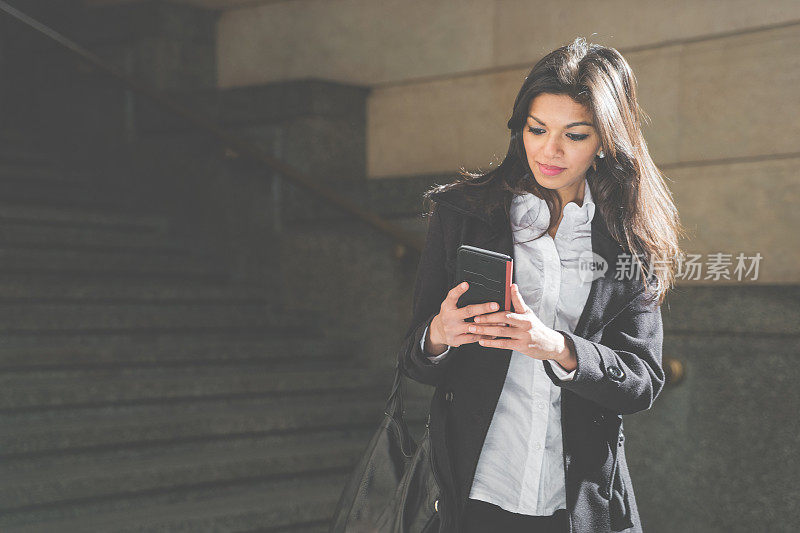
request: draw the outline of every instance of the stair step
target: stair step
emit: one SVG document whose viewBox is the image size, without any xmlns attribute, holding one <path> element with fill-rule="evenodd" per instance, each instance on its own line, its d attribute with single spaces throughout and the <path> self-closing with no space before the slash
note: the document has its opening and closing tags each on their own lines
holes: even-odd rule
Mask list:
<svg viewBox="0 0 800 533">
<path fill-rule="evenodd" d="M 117 339 L 125 337 L 134 338 L 160 338 L 171 336 L 200 339 L 207 337 L 213 338 L 239 336 L 244 339 L 280 339 L 287 338 L 296 339 L 301 335 L 307 338 L 320 338 L 325 330 L 310 329 L 305 325 L 283 326 L 224 326 L 215 325 L 202 327 L 191 326 L 166 328 L 162 327 L 118 328 L 92 328 L 59 330 L 55 329 L 10 329 L 0 330 L 0 346 L 4 350 L 13 345 L 25 344 L 31 346 L 51 345 L 59 339 L 66 339 L 72 343 L 88 345 L 104 338 Z M 197 347 L 197 343 L 191 346 Z"/>
<path fill-rule="evenodd" d="M 314 531 L 329 523 L 349 473 L 346 468 L 322 475 L 207 487 L 184 491 L 150 495 L 133 495 L 127 500 L 106 500 L 80 505 L 70 505 L 34 512 L 13 513 L 0 517 L 0 525 L 5 533 L 21 533 L 51 531 L 97 531 L 110 532 L 161 531 Z"/>
<path fill-rule="evenodd" d="M 34 144 L 33 135 L 27 132 L 20 132 L 19 130 L 8 128 L 2 128 L 0 131 L 0 146 L 9 149 L 30 149 Z"/>
<path fill-rule="evenodd" d="M 177 401 L 143 405 L 114 405 L 97 408 L 54 409 L 49 411 L 0 414 L 0 456 L 4 462 L 25 456 L 55 455 L 69 451 L 84 451 L 182 442 L 232 438 L 236 436 L 257 436 L 291 432 L 362 428 L 378 425 L 382 415 L 375 403 L 385 398 L 391 385 L 390 380 L 382 380 L 367 388 L 348 388 L 347 383 L 334 383 L 342 390 L 312 391 L 304 394 L 246 398 L 211 398 L 204 401 L 194 398 L 189 401 Z M 410 398 L 406 403 L 408 409 L 424 414 L 427 401 Z"/>
<path fill-rule="evenodd" d="M 44 336 L 34 333 L 0 336 L 0 371 L 34 371 L 53 368 L 114 368 L 180 365 L 190 362 L 197 365 L 234 365 L 243 362 L 262 362 L 284 367 L 299 359 L 320 362 L 339 359 L 344 356 L 351 357 L 358 348 L 352 341 L 326 338 L 312 338 L 308 335 L 279 338 L 270 331 L 251 330 L 248 337 L 241 332 L 232 334 L 216 330 L 182 333 L 153 332 L 143 330 L 137 333 L 121 333 L 98 336 L 76 333 Z"/>
<path fill-rule="evenodd" d="M 21 143 L 13 144 L 8 144 L 2 139 L 0 139 L 0 161 L 4 163 L 42 163 L 52 161 L 51 154 L 46 152 L 22 145 Z"/>
<path fill-rule="evenodd" d="M 32 180 L 7 176 L 0 176 L 0 196 L 5 204 L 17 204 L 72 208 L 82 208 L 115 210 L 142 210 L 149 204 L 139 192 L 127 185 L 102 181 L 97 182 L 43 178 Z"/>
<path fill-rule="evenodd" d="M 81 273 L 86 274 L 101 273 L 119 275 L 135 274 L 208 276 L 216 273 L 212 267 L 199 258 L 193 257 L 184 251 L 168 249 L 129 249 L 106 246 L 89 247 L 65 246 L 59 249 L 54 246 L 29 247 L 2 245 L 0 251 L 0 273 L 55 273 L 60 275 Z"/>
<path fill-rule="evenodd" d="M 35 331 L 104 330 L 148 328 L 261 327 L 292 327 L 307 323 L 309 318 L 320 318 L 318 314 L 280 309 L 262 299 L 246 299 L 248 300 L 171 302 L 167 301 L 138 302 L 126 300 L 106 300 L 90 302 L 26 302 L 0 301 L 0 331 Z"/>
<path fill-rule="evenodd" d="M 259 295 L 265 291 L 242 283 L 213 283 L 188 279 L 165 280 L 115 279 L 108 280 L 100 279 L 72 278 L 65 276 L 50 279 L 40 276 L 17 275 L 0 278 L 0 301 L 38 301 L 65 302 L 124 300 L 132 302 L 173 301 L 204 301 L 260 299 Z"/>
<path fill-rule="evenodd" d="M 40 179 L 51 180 L 68 180 L 71 178 L 84 179 L 81 174 L 66 172 L 62 169 L 57 167 L 51 160 L 45 160 L 11 161 L 0 158 L 0 178 L 9 177 L 15 179 L 21 179 L 36 180 Z"/>
<path fill-rule="evenodd" d="M 122 244 L 129 249 L 143 249 L 169 246 L 177 250 L 186 250 L 186 246 L 176 246 L 163 234 L 147 232 L 140 233 L 114 228 L 79 228 L 56 225 L 32 225 L 25 223 L 12 223 L 0 221 L 0 246 L 50 245 L 55 246 L 62 245 L 85 246 L 118 246 Z"/>
<path fill-rule="evenodd" d="M 5 226 L 9 224 L 51 225 L 60 227 L 67 226 L 78 229 L 94 229 L 103 228 L 133 232 L 154 232 L 163 231 L 167 225 L 167 220 L 166 216 L 150 213 L 118 212 L 120 211 L 93 209 L 80 209 L 52 206 L 9 204 L 2 204 L 0 208 L 0 222 Z"/>
<path fill-rule="evenodd" d="M 0 180 L 26 180 L 30 182 L 39 182 L 48 183 L 59 182 L 66 186 L 79 185 L 94 185 L 104 178 L 94 169 L 84 168 L 80 169 L 70 165 L 66 165 L 49 159 L 7 160 L 0 158 Z"/>
<path fill-rule="evenodd" d="M 220 262 L 209 258 L 207 272 L 201 273 L 184 273 L 176 271 L 139 271 L 111 270 L 99 271 L 77 270 L 37 269 L 33 268 L 25 269 L 2 270 L 1 266 L 0 286 L 7 287 L 17 282 L 29 284 L 39 283 L 43 286 L 51 286 L 61 281 L 67 286 L 74 284 L 95 284 L 99 287 L 104 287 L 153 284 L 156 293 L 166 286 L 186 284 L 198 286 L 202 285 L 219 286 L 236 283 L 228 273 L 224 271 L 224 266 L 219 268 L 214 265 Z M 21 294 L 19 290 L 12 289 L 13 293 Z"/>
<path fill-rule="evenodd" d="M 7 512 L 16 508 L 45 505 L 101 497 L 120 497 L 135 492 L 174 490 L 201 484 L 238 482 L 249 479 L 305 474 L 328 470 L 352 468 L 368 443 L 374 428 L 351 431 L 331 431 L 307 434 L 235 439 L 154 447 L 142 450 L 119 450 L 87 454 L 73 454 L 46 460 L 17 462 L 0 466 L 0 477 L 5 481 L 0 487 L 0 512 Z"/>
<path fill-rule="evenodd" d="M 36 372 L 7 372 L 0 375 L 0 412 L 12 412 L 23 409 L 67 408 L 77 406 L 94 406 L 223 397 L 231 398 L 253 396 L 288 395 L 329 390 L 362 390 L 374 386 L 375 370 L 359 368 L 352 369 L 344 368 L 277 372 L 263 364 L 242 364 L 226 368 L 204 366 L 196 367 L 187 364 L 182 367 L 62 370 L 51 370 Z"/>
</svg>

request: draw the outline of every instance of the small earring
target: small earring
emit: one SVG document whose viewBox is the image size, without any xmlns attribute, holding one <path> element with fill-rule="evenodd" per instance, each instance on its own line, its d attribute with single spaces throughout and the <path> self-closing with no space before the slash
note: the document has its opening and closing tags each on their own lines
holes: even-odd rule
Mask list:
<svg viewBox="0 0 800 533">
<path fill-rule="evenodd" d="M 601 150 L 598 155 L 599 158 L 603 158 L 605 157 L 603 151 Z"/>
</svg>

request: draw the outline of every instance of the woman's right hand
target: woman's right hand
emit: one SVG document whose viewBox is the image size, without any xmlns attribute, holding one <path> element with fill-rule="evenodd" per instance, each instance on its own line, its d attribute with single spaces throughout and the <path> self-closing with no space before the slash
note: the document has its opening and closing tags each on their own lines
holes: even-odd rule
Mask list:
<svg viewBox="0 0 800 533">
<path fill-rule="evenodd" d="M 428 334 L 432 350 L 438 353 L 444 352 L 448 346 L 456 347 L 486 338 L 493 338 L 495 337 L 472 333 L 467 330 L 472 322 L 465 322 L 466 318 L 497 311 L 499 307 L 496 302 L 490 302 L 469 305 L 459 308 L 457 302 L 461 295 L 467 291 L 469 287 L 467 282 L 463 282 L 448 292 L 447 296 L 440 306 L 440 313 L 433 318 Z"/>
</svg>

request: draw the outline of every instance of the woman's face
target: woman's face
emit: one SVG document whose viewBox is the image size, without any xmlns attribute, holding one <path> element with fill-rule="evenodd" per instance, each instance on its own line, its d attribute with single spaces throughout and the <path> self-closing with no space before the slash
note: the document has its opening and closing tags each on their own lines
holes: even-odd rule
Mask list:
<svg viewBox="0 0 800 533">
<path fill-rule="evenodd" d="M 587 108 L 566 95 L 540 94 L 532 101 L 523 134 L 523 141 L 529 165 L 537 182 L 543 187 L 558 191 L 565 204 L 577 197 L 582 188 L 586 171 L 592 164 L 596 155 L 600 152 L 600 138 L 592 123 L 592 117 Z"/>
</svg>

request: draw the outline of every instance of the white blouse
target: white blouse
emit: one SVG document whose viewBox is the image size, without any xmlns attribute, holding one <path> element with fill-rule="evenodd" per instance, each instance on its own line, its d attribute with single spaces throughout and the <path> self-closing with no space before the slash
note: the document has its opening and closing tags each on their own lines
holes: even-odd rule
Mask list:
<svg viewBox="0 0 800 533">
<path fill-rule="evenodd" d="M 469 497 L 494 504 L 510 512 L 539 516 L 549 516 L 559 509 L 566 509 L 565 477 L 561 421 L 561 389 L 551 381 L 544 370 L 543 361 L 512 350 L 510 363 L 503 388 L 480 455 Z M 549 226 L 549 210 L 545 201 L 530 193 L 514 196 L 510 211 L 510 220 L 514 236 L 514 278 L 525 302 L 543 323 L 552 329 L 573 332 L 588 298 L 592 277 L 579 271 L 580 258 L 591 258 L 591 223 L 595 210 L 589 186 L 585 180 L 583 205 L 572 202 L 567 203 L 554 240 L 547 232 L 540 238 L 527 243 Z M 572 380 L 576 371 L 567 372 L 552 360 L 551 367 L 560 380 Z M 435 364 L 450 353 L 449 347 L 443 354 L 428 357 Z M 423 352 L 427 330 L 421 340 Z"/>
</svg>

